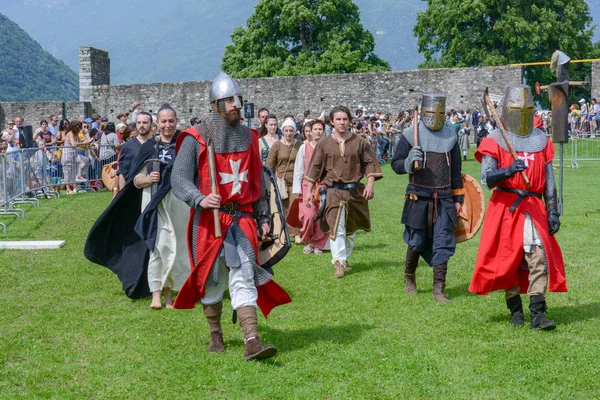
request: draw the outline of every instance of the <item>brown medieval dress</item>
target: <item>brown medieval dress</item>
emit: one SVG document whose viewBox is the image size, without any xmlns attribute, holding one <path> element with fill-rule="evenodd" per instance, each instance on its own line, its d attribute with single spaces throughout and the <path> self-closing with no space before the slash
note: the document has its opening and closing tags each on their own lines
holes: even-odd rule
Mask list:
<svg viewBox="0 0 600 400">
<path fill-rule="evenodd" d="M 290 206 L 295 198 L 296 194 L 292 194 L 293 180 L 295 161 L 298 151 L 302 144 L 302 142 L 295 139 L 292 145 L 287 145 L 280 140 L 278 140 L 271 146 L 266 164 L 273 172 L 277 179 L 284 179 L 287 187 L 288 195 L 287 199 L 282 199 L 283 206 L 286 220 L 290 210 Z M 290 236 L 292 237 L 300 234 L 300 231 L 296 228 L 288 225 L 288 231 Z"/>
</svg>

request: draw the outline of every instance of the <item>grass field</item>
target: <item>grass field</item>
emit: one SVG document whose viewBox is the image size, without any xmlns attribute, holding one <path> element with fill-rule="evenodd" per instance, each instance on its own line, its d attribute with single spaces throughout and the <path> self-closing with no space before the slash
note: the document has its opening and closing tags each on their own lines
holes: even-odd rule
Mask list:
<svg viewBox="0 0 600 400">
<path fill-rule="evenodd" d="M 208 330 L 200 309 L 150 311 L 148 299 L 133 302 L 123 295 L 118 278 L 105 268 L 89 263 L 82 255 L 85 238 L 93 222 L 110 201 L 110 193 L 83 194 L 42 201 L 41 208 L 28 210 L 26 220 L 1 219 L 8 224 L 8 235 L 0 235 L 1 240 L 66 239 L 65 248 L 49 251 L 0 251 L 0 398 L 115 399 L 212 398 L 385 399 L 408 398 L 422 399 L 507 398 L 584 399 L 600 397 L 600 270 L 600 203 L 599 199 L 600 163 L 582 162 L 579 170 L 565 169 L 565 213 L 557 238 L 563 249 L 570 292 L 548 295 L 549 317 L 558 322 L 556 332 L 539 332 L 511 327 L 502 292 L 479 298 L 467 291 L 476 257 L 479 237 L 458 246 L 457 254 L 450 260 L 447 287 L 452 304 L 438 304 L 431 299 L 432 270 L 422 262 L 417 274 L 419 295 L 410 297 L 404 295 L 402 278 L 405 249 L 399 220 L 407 177 L 395 175 L 387 165 L 383 168 L 385 178 L 376 184 L 376 197 L 371 203 L 373 232 L 357 236 L 351 271 L 344 279 L 334 280 L 328 252 L 322 256 L 302 254 L 302 246 L 295 246 L 275 268 L 277 281 L 291 293 L 293 303 L 275 309 L 268 320 L 261 317 L 259 328 L 263 341 L 279 347 L 278 357 L 261 363 L 243 361 L 243 344 L 239 327 L 231 324 L 231 309 L 226 307 L 223 324 L 227 351 L 222 354 L 206 354 Z M 478 164 L 471 158 L 462 169 L 478 178 Z"/>
</svg>

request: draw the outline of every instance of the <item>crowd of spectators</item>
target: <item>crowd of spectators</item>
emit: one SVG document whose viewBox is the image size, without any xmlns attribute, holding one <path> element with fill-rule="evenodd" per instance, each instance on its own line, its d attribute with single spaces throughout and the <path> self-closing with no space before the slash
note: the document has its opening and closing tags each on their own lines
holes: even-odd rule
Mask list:
<svg viewBox="0 0 600 400">
<path fill-rule="evenodd" d="M 587 101 L 583 98 L 579 100 L 578 104 L 571 104 L 568 120 L 569 120 L 569 132 L 572 137 L 595 137 L 600 131 L 600 105 L 595 98 L 591 98 L 590 102 Z"/>
<path fill-rule="evenodd" d="M 16 164 L 19 160 L 19 149 L 30 147 L 40 149 L 38 153 L 46 158 L 48 167 L 52 172 L 52 182 L 57 185 L 68 182 L 64 187 L 68 193 L 75 193 L 76 183 L 99 178 L 101 167 L 117 160 L 122 145 L 136 136 L 135 116 L 143 110 L 140 103 L 135 103 L 129 110 L 118 113 L 115 122 L 98 114 L 78 120 L 59 119 L 58 115 L 51 115 L 38 123 L 31 139 L 25 138 L 24 121 L 22 117 L 7 120 L 6 125 L 0 133 L 0 153 L 6 153 L 9 161 Z M 371 146 L 380 163 L 385 163 L 388 158 L 393 157 L 394 147 L 401 134 L 412 125 L 412 110 L 403 110 L 397 113 L 369 110 L 360 104 L 355 110 L 351 126 L 352 132 L 363 137 Z M 294 139 L 301 143 L 310 137 L 310 121 L 318 120 L 323 122 L 325 136 L 331 134 L 332 128 L 325 109 L 315 119 L 309 110 L 296 116 L 290 113 L 280 119 L 262 107 L 257 115 L 260 138 L 259 144 L 262 160 L 266 163 L 271 147 L 283 138 L 281 124 L 291 121 L 295 127 Z M 471 145 L 478 145 L 496 126 L 495 121 L 478 110 L 451 110 L 446 113 L 446 125 L 456 133 L 465 160 Z M 588 105 L 584 98 L 572 106 L 569 118 L 571 134 L 579 135 L 587 132 L 593 135 L 600 130 L 600 105 L 593 97 Z M 552 117 L 551 112 L 535 111 L 534 126 L 550 134 Z M 197 116 L 190 120 L 190 126 L 201 122 Z M 153 135 L 157 128 L 154 122 Z M 176 129 L 183 129 L 180 123 Z"/>
<path fill-rule="evenodd" d="M 141 110 L 140 103 L 135 103 L 129 111 L 118 113 L 115 123 L 95 113 L 90 117 L 70 120 L 62 119 L 53 114 L 32 126 L 25 126 L 23 116 L 7 120 L 5 126 L 0 132 L 0 154 L 5 154 L 7 176 L 11 182 L 22 156 L 34 161 L 38 174 L 44 164 L 47 171 L 47 177 L 56 190 L 65 189 L 67 194 L 74 194 L 81 182 L 100 181 L 102 165 L 117 161 L 121 145 L 137 136 L 135 117 Z M 157 125 L 153 125 L 154 133 Z"/>
</svg>

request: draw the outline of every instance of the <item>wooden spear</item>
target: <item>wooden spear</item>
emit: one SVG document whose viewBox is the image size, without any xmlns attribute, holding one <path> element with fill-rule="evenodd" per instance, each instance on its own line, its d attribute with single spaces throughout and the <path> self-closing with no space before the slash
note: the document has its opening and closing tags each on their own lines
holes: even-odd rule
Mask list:
<svg viewBox="0 0 600 400">
<path fill-rule="evenodd" d="M 418 106 L 415 106 L 412 117 L 413 129 L 413 135 L 414 133 L 413 139 L 414 147 L 418 146 L 418 126 L 419 122 L 418 117 Z M 416 171 L 420 170 L 421 168 L 420 162 L 416 159 L 413 164 L 413 170 Z"/>
<path fill-rule="evenodd" d="M 207 145 L 209 169 L 209 172 L 211 184 L 211 190 L 212 194 L 217 194 L 217 186 L 216 169 L 214 155 L 214 151 L 212 141 L 212 137 L 209 137 Z M 221 238 L 222 235 L 220 223 L 219 209 L 213 209 L 214 216 L 215 234 L 215 238 Z"/>
</svg>

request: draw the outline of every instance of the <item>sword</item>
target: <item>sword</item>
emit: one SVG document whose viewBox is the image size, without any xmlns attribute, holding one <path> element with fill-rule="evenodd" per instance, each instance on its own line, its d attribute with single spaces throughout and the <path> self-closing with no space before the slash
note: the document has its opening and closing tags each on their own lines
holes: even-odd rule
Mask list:
<svg viewBox="0 0 600 400">
<path fill-rule="evenodd" d="M 149 159 L 145 161 L 146 166 L 144 167 L 147 169 L 149 165 L 152 165 L 152 171 L 155 171 L 160 172 L 160 164 L 166 164 L 166 162 L 164 162 L 159 159 Z M 151 195 L 154 196 L 154 195 L 157 191 L 159 182 L 156 182 L 151 184 Z"/>
<path fill-rule="evenodd" d="M 507 146 L 512 156 L 515 161 L 519 159 L 511 143 L 508 138 L 505 128 L 503 125 L 489 96 L 488 90 L 487 86 L 484 91 L 484 101 L 488 109 L 491 113 L 499 128 Z M 530 187 L 530 182 L 526 176 L 525 171 L 521 171 L 521 175 L 525 183 L 527 189 Z"/>
<path fill-rule="evenodd" d="M 158 160 L 152 160 L 152 167 L 153 171 L 160 171 L 160 161 Z M 158 186 L 158 182 L 156 182 L 152 184 L 151 191 L 151 196 L 155 196 L 153 195 L 157 192 Z"/>
</svg>

